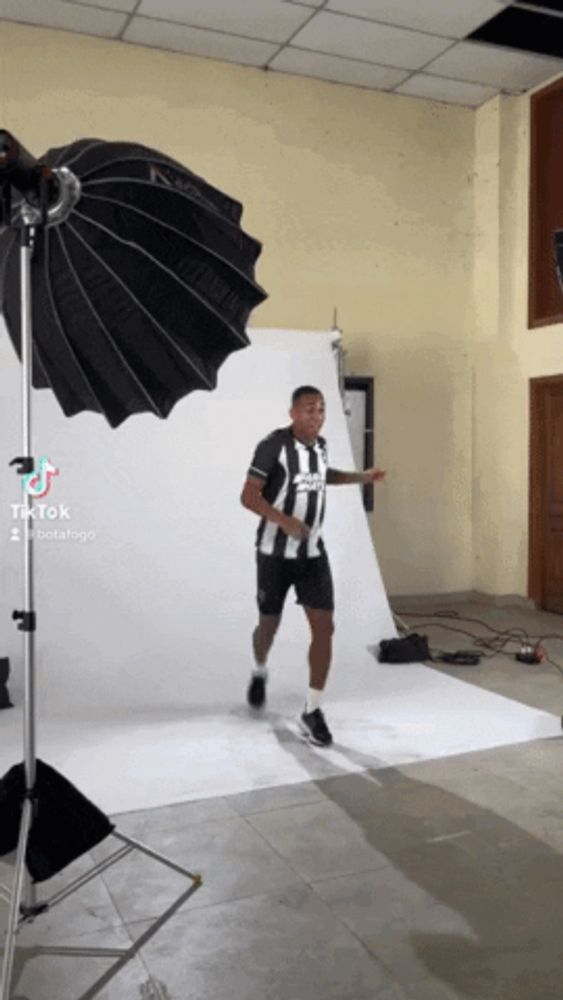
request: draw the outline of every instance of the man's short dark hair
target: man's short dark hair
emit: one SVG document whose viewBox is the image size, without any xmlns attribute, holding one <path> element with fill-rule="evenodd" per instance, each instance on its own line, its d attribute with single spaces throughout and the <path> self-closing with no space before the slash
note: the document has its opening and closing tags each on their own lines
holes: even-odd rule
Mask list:
<svg viewBox="0 0 563 1000">
<path fill-rule="evenodd" d="M 303 385 L 294 390 L 292 397 L 292 406 L 302 397 L 306 395 L 317 395 L 323 398 L 323 393 L 317 388 L 313 386 L 309 385 Z"/>
</svg>

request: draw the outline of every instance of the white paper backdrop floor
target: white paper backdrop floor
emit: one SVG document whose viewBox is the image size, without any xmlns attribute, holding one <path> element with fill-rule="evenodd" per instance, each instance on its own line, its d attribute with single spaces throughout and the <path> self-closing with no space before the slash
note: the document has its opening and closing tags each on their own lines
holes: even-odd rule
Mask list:
<svg viewBox="0 0 563 1000">
<path fill-rule="evenodd" d="M 337 386 L 331 334 L 251 330 L 253 346 L 227 361 L 214 394 L 196 393 L 180 403 L 166 423 L 144 414 L 113 432 L 91 413 L 65 420 L 48 392 L 35 393 L 36 455 L 47 455 L 60 470 L 48 502 L 67 506 L 72 530 L 95 535 L 85 542 L 42 536 L 37 539 L 37 664 L 39 699 L 38 752 L 105 810 L 118 812 L 302 781 L 336 772 L 402 763 L 560 734 L 560 718 L 522 705 L 418 665 L 380 666 L 367 649 L 394 630 L 358 487 L 330 488 L 326 529 L 337 593 L 337 624 L 334 665 L 325 707 L 337 742 L 329 752 L 295 747 L 295 722 L 307 684 L 306 652 L 308 637 L 302 612 L 290 602 L 272 657 L 268 710 L 257 719 L 245 707 L 245 691 L 251 666 L 250 635 L 255 623 L 253 542 L 256 520 L 239 506 L 239 492 L 256 442 L 274 428 L 286 424 L 289 393 L 297 384 L 312 383 L 322 388 L 328 403 L 327 434 L 331 465 L 349 469 L 353 460 Z M 11 692 L 22 703 L 22 639 L 9 620 L 21 592 L 20 547 L 10 540 L 13 504 L 19 501 L 17 478 L 7 464 L 19 451 L 19 366 L 5 336 L 0 336 L 1 506 L 6 526 L 0 539 L 0 655 L 10 655 L 13 672 Z M 0 774 L 22 757 L 21 707 L 0 713 Z M 54 522 L 39 526 L 46 531 L 69 526 Z"/>
</svg>

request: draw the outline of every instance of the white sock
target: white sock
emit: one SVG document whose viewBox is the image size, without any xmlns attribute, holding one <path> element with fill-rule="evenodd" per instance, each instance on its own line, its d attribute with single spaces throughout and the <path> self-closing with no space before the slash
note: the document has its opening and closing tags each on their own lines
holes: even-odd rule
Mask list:
<svg viewBox="0 0 563 1000">
<path fill-rule="evenodd" d="M 323 695 L 322 691 L 309 687 L 306 702 L 306 712 L 310 713 L 320 708 Z"/>
<path fill-rule="evenodd" d="M 252 677 L 262 677 L 265 681 L 268 675 L 268 671 L 265 664 L 260 664 L 256 663 L 252 671 Z"/>
</svg>

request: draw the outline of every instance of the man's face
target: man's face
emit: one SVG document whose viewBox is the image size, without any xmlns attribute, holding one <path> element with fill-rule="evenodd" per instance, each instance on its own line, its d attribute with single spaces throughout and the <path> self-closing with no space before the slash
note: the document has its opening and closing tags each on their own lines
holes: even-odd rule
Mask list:
<svg viewBox="0 0 563 1000">
<path fill-rule="evenodd" d="M 324 398 L 318 394 L 307 394 L 300 397 L 293 405 L 290 412 L 293 424 L 293 429 L 296 436 L 305 440 L 315 440 L 320 432 L 325 420 L 325 405 Z"/>
</svg>

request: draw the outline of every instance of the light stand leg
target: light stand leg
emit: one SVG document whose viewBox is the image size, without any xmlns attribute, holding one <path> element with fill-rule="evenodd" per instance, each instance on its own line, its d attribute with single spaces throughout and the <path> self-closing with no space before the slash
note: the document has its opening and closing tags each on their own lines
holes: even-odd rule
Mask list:
<svg viewBox="0 0 563 1000">
<path fill-rule="evenodd" d="M 37 949 L 38 954 L 74 957 L 81 959 L 91 957 L 116 959 L 109 968 L 79 1000 L 92 1000 L 98 993 L 138 952 L 157 932 L 165 923 L 203 884 L 201 876 L 192 872 L 144 844 L 115 830 L 111 835 L 122 844 L 114 853 L 97 864 L 89 871 L 80 876 L 45 902 L 34 906 L 32 913 L 26 913 L 21 901 L 23 893 L 25 873 L 25 853 L 33 811 L 31 800 L 26 799 L 23 812 L 15 874 L 6 939 L 0 991 L 0 1000 L 11 1000 L 10 986 L 12 977 L 17 934 L 19 927 L 39 913 L 49 910 L 134 851 L 139 851 L 154 861 L 184 876 L 191 884 L 167 908 L 161 916 L 152 920 L 149 926 L 135 943 L 126 948 L 90 948 L 63 946 L 42 946 Z"/>
<path fill-rule="evenodd" d="M 20 907 L 26 879 L 25 857 L 32 816 L 32 802 L 26 798 L 23 806 L 14 877 L 5 943 L 0 990 L 0 1000 L 9 1000 L 17 933 L 20 919 Z"/>
</svg>

